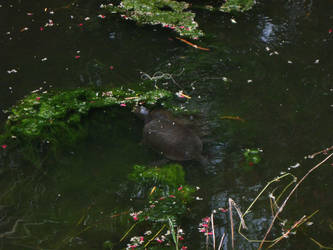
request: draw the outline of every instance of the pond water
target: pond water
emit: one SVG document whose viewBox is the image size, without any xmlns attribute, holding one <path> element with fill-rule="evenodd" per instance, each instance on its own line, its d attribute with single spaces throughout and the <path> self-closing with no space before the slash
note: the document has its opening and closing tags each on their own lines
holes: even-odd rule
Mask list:
<svg viewBox="0 0 333 250">
<path fill-rule="evenodd" d="M 194 202 L 189 217 L 184 222 L 187 246 L 191 249 L 205 248 L 205 238 L 197 229 L 202 217 L 209 216 L 213 209 L 226 208 L 230 196 L 244 212 L 267 182 L 284 172 L 290 172 L 300 178 L 311 168 L 323 159 L 323 154 L 309 160 L 304 157 L 332 146 L 332 138 L 329 133 L 333 119 L 333 77 L 331 72 L 333 64 L 333 46 L 332 1 L 259 1 L 250 12 L 234 15 L 204 11 L 196 8 L 198 22 L 206 34 L 204 39 L 194 42 L 203 47 L 210 48 L 209 52 L 195 49 L 175 39 L 176 34 L 158 27 L 138 26 L 101 10 L 99 1 L 46 1 L 42 3 L 10 0 L 0 4 L 1 63 L 0 68 L 0 109 L 4 111 L 33 90 L 69 89 L 81 86 L 132 87 L 141 81 L 143 71 L 151 76 L 156 72 L 169 73 L 192 99 L 177 104 L 186 108 L 199 110 L 198 121 L 204 144 L 204 152 L 211 163 L 206 172 L 195 162 L 184 162 L 187 182 L 200 188 L 197 195 L 203 199 Z M 19 156 L 11 163 L 12 171 L 0 175 L 0 249 L 101 249 L 105 240 L 118 241 L 131 225 L 127 216 L 117 216 L 136 204 L 127 177 L 134 164 L 148 164 L 161 158 L 153 152 L 140 144 L 143 123 L 128 112 L 120 113 L 116 120 L 110 111 L 90 113 L 85 122 L 89 128 L 89 135 L 72 151 L 61 154 L 41 171 L 34 171 L 24 165 L 19 165 Z M 295 234 L 275 245 L 275 249 L 318 249 L 318 243 L 332 247 L 333 221 L 331 210 L 333 203 L 331 196 L 333 171 L 331 159 L 309 176 L 292 197 L 280 217 L 292 225 L 303 216 L 319 211 L 310 221 L 314 222 L 313 226 L 302 225 Z M 262 239 L 270 223 L 271 213 L 267 191 L 246 218 L 248 229 L 245 233 L 249 239 Z M 231 249 L 230 225 L 226 214 L 217 213 L 217 234 L 227 233 L 223 249 Z M 262 150 L 260 163 L 249 166 L 245 163 L 243 153 L 246 148 Z M 257 249 L 258 243 L 248 242 L 236 233 L 236 249 Z M 170 80 L 156 82 L 157 86 L 179 91 L 178 87 Z M 269 188 L 281 191 L 288 182 L 283 181 Z M 276 226 L 269 238 L 281 236 L 281 229 Z M 6 114 L 1 113 L 1 122 L 6 120 Z M 104 19 L 97 17 L 101 14 L 106 15 Z M 230 22 L 233 17 L 237 23 Z M 298 162 L 300 167 L 293 168 Z"/>
</svg>

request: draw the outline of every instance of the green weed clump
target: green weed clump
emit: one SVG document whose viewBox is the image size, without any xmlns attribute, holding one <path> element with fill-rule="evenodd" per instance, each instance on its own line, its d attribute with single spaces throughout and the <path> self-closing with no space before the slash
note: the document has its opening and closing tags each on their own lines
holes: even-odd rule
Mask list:
<svg viewBox="0 0 333 250">
<path fill-rule="evenodd" d="M 179 242 L 184 239 L 184 233 L 180 226 L 180 219 L 187 213 L 189 202 L 193 200 L 194 196 L 195 188 L 186 184 L 184 178 L 185 174 L 181 165 L 177 164 L 171 164 L 159 167 L 147 167 L 138 165 L 134 166 L 133 172 L 129 175 L 129 179 L 136 182 L 136 193 L 144 194 L 146 200 L 144 208 L 140 211 L 129 213 L 135 223 L 124 235 L 121 240 L 126 238 L 138 223 L 140 223 L 140 229 L 135 230 L 138 235 L 131 238 L 127 247 L 132 247 L 134 246 L 138 249 L 145 249 L 148 245 L 150 249 L 171 249 L 179 249 L 178 247 L 185 242 Z M 146 230 L 143 234 L 142 230 Z"/>
<path fill-rule="evenodd" d="M 224 12 L 242 12 L 247 11 L 251 9 L 255 3 L 255 0 L 228 0 L 221 6 L 220 10 Z"/>
<path fill-rule="evenodd" d="M 0 144 L 5 145 L 7 151 L 15 148 L 22 153 L 27 160 L 34 163 L 34 165 L 39 165 L 41 161 L 39 154 L 50 150 L 54 152 L 61 148 L 68 146 L 72 146 L 80 139 L 86 136 L 87 132 L 83 125 L 83 119 L 92 110 L 116 107 L 121 107 L 128 111 L 139 102 L 143 102 L 149 105 L 153 105 L 160 100 L 171 97 L 171 93 L 165 90 L 154 90 L 143 92 L 131 90 L 113 89 L 109 91 L 104 91 L 85 88 L 61 91 L 46 93 L 34 93 L 30 94 L 9 110 L 9 115 L 4 127 L 0 136 Z"/>
<path fill-rule="evenodd" d="M 123 0 L 118 6 L 108 5 L 107 7 L 111 13 L 121 13 L 122 18 L 127 19 L 133 20 L 140 24 L 146 24 L 155 25 L 159 24 L 163 26 L 162 27 L 171 29 L 177 32 L 181 36 L 190 37 L 188 38 L 196 39 L 203 36 L 203 32 L 198 28 L 198 24 L 194 19 L 196 14 L 190 11 L 184 11 L 188 9 L 189 5 L 188 3 L 169 0 Z"/>
</svg>

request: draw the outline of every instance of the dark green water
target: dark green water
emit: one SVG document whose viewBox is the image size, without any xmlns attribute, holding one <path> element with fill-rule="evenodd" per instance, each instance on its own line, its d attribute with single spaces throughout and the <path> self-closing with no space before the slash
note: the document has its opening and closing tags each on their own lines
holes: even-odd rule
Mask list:
<svg viewBox="0 0 333 250">
<path fill-rule="evenodd" d="M 204 249 L 205 239 L 196 229 L 202 217 L 210 215 L 212 209 L 225 208 L 230 196 L 244 212 L 267 182 L 297 163 L 301 166 L 289 171 L 300 178 L 324 156 L 319 156 L 311 160 L 303 157 L 333 145 L 330 128 L 333 121 L 333 77 L 331 72 L 333 64 L 332 1 L 316 2 L 297 1 L 291 2 L 279 1 L 259 2 L 251 12 L 234 16 L 220 13 L 198 12 L 198 20 L 207 37 L 197 44 L 210 48 L 210 52 L 196 50 L 176 40 L 174 34 L 157 27 L 139 27 L 103 12 L 98 1 L 78 1 L 68 7 L 68 1 L 48 1 L 44 3 L 13 1 L 1 2 L 0 15 L 0 109 L 7 109 L 25 95 L 41 87 L 43 91 L 93 85 L 107 87 L 125 86 L 130 87 L 140 81 L 140 71 L 152 75 L 158 71 L 174 74 L 175 79 L 193 99 L 179 105 L 200 110 L 200 121 L 205 153 L 211 161 L 210 173 L 205 175 L 196 162 L 184 163 L 189 184 L 201 187 L 197 194 L 204 199 L 193 203 L 190 217 L 183 223 L 189 249 Z M 111 217 L 138 204 L 130 201 L 131 188 L 126 178 L 134 164 L 148 164 L 158 157 L 148 149 L 140 145 L 142 122 L 126 113 L 111 123 L 112 113 L 91 113 L 86 120 L 90 135 L 75 150 L 62 154 L 48 165 L 43 173 L 35 173 L 27 166 L 18 165 L 19 159 L 11 163 L 13 171 L 0 175 L 0 249 L 101 249 L 105 240 L 118 241 L 131 224 L 126 216 Z M 331 160 L 306 179 L 290 201 L 281 216 L 292 224 L 303 216 L 321 210 L 310 220 L 315 223 L 311 226 L 302 225 L 296 234 L 278 244 L 275 249 L 318 249 L 310 237 L 327 246 L 332 246 L 332 171 Z M 271 214 L 267 191 L 246 219 L 249 239 L 262 239 L 269 225 Z M 253 167 L 245 168 L 242 153 L 244 148 L 259 148 L 263 150 L 262 161 Z M 216 232 L 227 232 L 225 249 L 231 246 L 228 218 L 223 214 L 218 214 Z M 251 243 L 236 235 L 236 249 L 256 249 L 257 244 Z M 244 121 L 221 119 L 222 116 L 240 116 Z M 282 190 L 286 183 L 281 182 L 270 189 Z M 281 229 L 277 226 L 273 231 L 275 237 L 281 235 Z M 51 18 L 55 26 L 43 27 Z M 98 18 L 99 13 L 106 15 L 105 19 Z M 1 120 L 5 121 L 6 115 L 1 112 Z M 236 25 L 230 21 L 231 16 L 236 19 Z M 9 73 L 14 68 L 18 73 Z"/>
</svg>

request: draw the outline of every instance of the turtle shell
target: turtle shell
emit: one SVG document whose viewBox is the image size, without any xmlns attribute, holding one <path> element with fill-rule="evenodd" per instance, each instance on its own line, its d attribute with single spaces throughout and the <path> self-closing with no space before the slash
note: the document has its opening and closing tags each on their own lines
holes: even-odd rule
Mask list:
<svg viewBox="0 0 333 250">
<path fill-rule="evenodd" d="M 153 112 L 151 118 L 146 123 L 143 130 L 143 135 L 144 143 L 148 144 L 156 151 L 162 154 L 167 158 L 173 160 L 179 161 L 183 161 L 195 159 L 200 159 L 203 147 L 200 138 L 191 130 L 185 126 L 176 122 L 177 121 L 173 120 L 171 115 L 164 112 L 156 112 L 154 115 Z"/>
</svg>

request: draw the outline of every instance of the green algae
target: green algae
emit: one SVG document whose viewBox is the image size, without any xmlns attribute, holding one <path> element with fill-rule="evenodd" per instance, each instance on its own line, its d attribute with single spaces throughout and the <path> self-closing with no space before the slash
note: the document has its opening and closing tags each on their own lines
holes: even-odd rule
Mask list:
<svg viewBox="0 0 333 250">
<path fill-rule="evenodd" d="M 111 13 L 121 13 L 122 18 L 127 19 L 133 20 L 140 24 L 146 24 L 155 25 L 159 24 L 163 26 L 162 27 L 171 29 L 177 32 L 181 36 L 190 37 L 188 38 L 196 39 L 204 35 L 202 31 L 198 27 L 198 23 L 194 20 L 195 16 L 195 12 L 187 11 L 189 4 L 185 2 L 180 2 L 169 0 L 124 0 L 117 6 L 110 5 L 106 6 Z"/>
<path fill-rule="evenodd" d="M 255 0 L 227 0 L 220 8 L 221 11 L 226 12 L 242 12 L 250 10 L 254 5 L 255 4 Z"/>
<path fill-rule="evenodd" d="M 188 9 L 191 4 L 183 1 L 165 0 L 123 0 L 117 5 L 110 4 L 108 5 L 101 5 L 113 13 L 119 13 L 124 20 L 132 20 L 139 24 L 162 25 L 163 28 L 167 28 L 175 31 L 181 36 L 193 39 L 197 39 L 204 36 L 204 32 L 198 28 L 199 26 L 195 19 L 196 14 Z M 235 12 L 244 12 L 249 10 L 255 5 L 255 0 L 228 0 L 219 7 L 214 7 L 210 5 L 196 6 L 197 8 L 201 8 L 210 11 Z"/>
<path fill-rule="evenodd" d="M 136 193 L 141 194 L 145 193 L 145 204 L 143 209 L 139 211 L 130 214 L 135 222 L 129 231 L 125 233 L 122 239 L 124 239 L 137 224 L 140 223 L 140 229 L 136 230 L 137 235 L 143 234 L 141 229 L 149 228 L 150 232 L 159 232 L 153 239 L 157 236 L 162 237 L 163 240 L 161 242 L 141 240 L 145 242 L 137 242 L 137 249 L 145 249 L 149 244 L 149 249 L 153 249 L 157 244 L 159 250 L 174 244 L 178 245 L 178 243 L 172 241 L 172 235 L 169 231 L 180 230 L 180 221 L 189 210 L 188 205 L 193 199 L 195 188 L 185 183 L 185 174 L 182 166 L 178 164 L 170 164 L 159 167 L 150 167 L 135 165 L 132 172 L 129 175 L 129 179 L 135 182 L 137 186 Z"/>
<path fill-rule="evenodd" d="M 170 164 L 165 166 L 148 168 L 148 167 L 138 165 L 134 166 L 133 172 L 129 175 L 129 179 L 135 181 L 141 191 L 148 193 L 148 191 L 150 192 L 147 196 L 149 206 L 145 209 L 144 216 L 140 216 L 144 221 L 148 217 L 151 222 L 167 222 L 169 218 L 177 219 L 177 216 L 185 215 L 186 209 L 186 204 L 193 199 L 193 193 L 195 192 L 195 188 L 185 184 L 185 180 L 184 178 L 185 174 L 182 166 L 178 164 Z"/>
<path fill-rule="evenodd" d="M 135 181 L 141 184 L 158 185 L 162 184 L 164 185 L 168 185 L 174 187 L 181 185 L 185 183 L 184 176 L 184 171 L 183 171 L 181 166 L 177 164 L 173 164 L 175 165 L 169 165 L 165 167 L 161 168 L 156 167 L 152 168 L 147 168 L 143 166 L 137 165 L 135 165 L 133 171 L 129 176 L 130 179 Z"/>
<path fill-rule="evenodd" d="M 24 154 L 26 159 L 36 165 L 40 165 L 43 160 L 38 157 L 39 153 L 44 153 L 50 149 L 55 153 L 61 149 L 68 146 L 72 146 L 80 139 L 84 138 L 87 133 L 83 120 L 92 110 L 103 109 L 115 107 L 123 108 L 125 111 L 130 112 L 133 106 L 139 103 L 144 103 L 148 105 L 154 105 L 163 99 L 167 99 L 172 96 L 171 92 L 164 90 L 136 91 L 132 90 L 114 89 L 105 91 L 86 88 L 78 88 L 80 89 L 39 93 L 33 93 L 27 96 L 16 105 L 10 109 L 8 117 L 0 137 L 0 144 L 4 144 L 8 145 L 7 151 L 13 148 L 18 148 Z"/>
<path fill-rule="evenodd" d="M 163 90 L 155 90 L 144 93 L 136 92 L 128 92 L 118 89 L 110 91 L 96 91 L 89 89 L 76 89 L 54 93 L 35 93 L 30 95 L 25 98 L 17 105 L 12 108 L 6 124 L 6 130 L 9 131 L 11 136 L 22 137 L 40 137 L 40 139 L 48 139 L 53 132 L 58 135 L 57 128 L 63 129 L 72 125 L 79 124 L 83 116 L 88 114 L 91 109 L 110 107 L 114 105 L 120 105 L 124 107 L 131 107 L 138 102 L 144 102 L 148 104 L 155 104 L 158 100 L 171 96 L 170 92 Z"/>
</svg>

